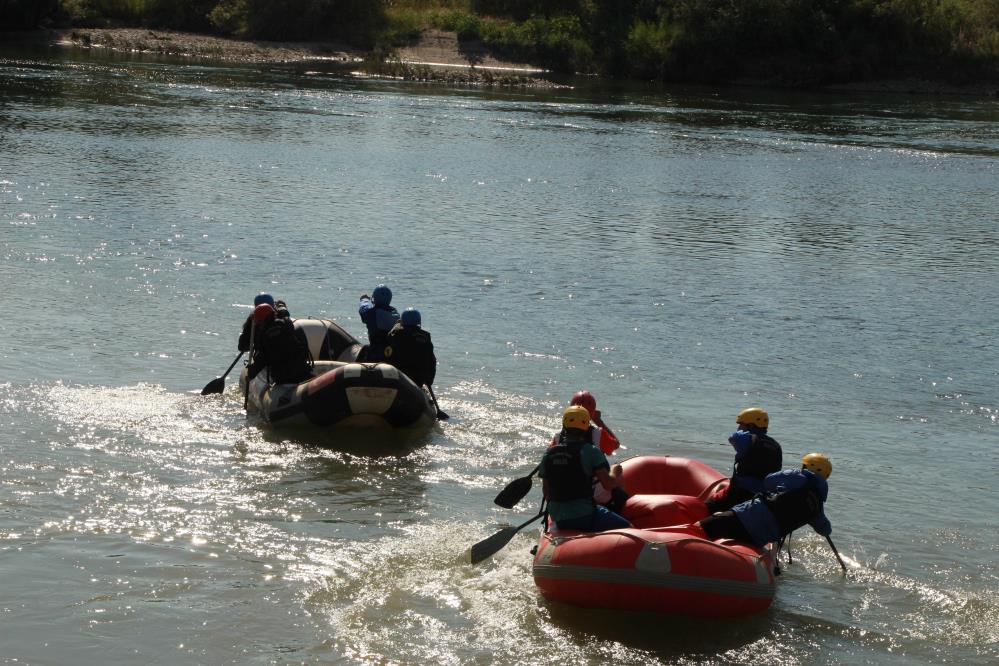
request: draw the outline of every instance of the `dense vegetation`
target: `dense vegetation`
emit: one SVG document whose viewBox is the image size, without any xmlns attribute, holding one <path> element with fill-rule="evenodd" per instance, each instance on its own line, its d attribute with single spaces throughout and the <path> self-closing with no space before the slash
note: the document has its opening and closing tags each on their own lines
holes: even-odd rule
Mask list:
<svg viewBox="0 0 999 666">
<path fill-rule="evenodd" d="M 39 25 L 138 25 L 268 40 L 343 40 L 360 47 L 385 52 L 419 36 L 422 29 L 433 27 L 455 31 L 462 40 L 480 40 L 497 55 L 562 71 L 648 79 L 700 81 L 747 78 L 800 85 L 904 75 L 965 80 L 999 79 L 999 0 L 0 0 L 0 28 Z"/>
</svg>

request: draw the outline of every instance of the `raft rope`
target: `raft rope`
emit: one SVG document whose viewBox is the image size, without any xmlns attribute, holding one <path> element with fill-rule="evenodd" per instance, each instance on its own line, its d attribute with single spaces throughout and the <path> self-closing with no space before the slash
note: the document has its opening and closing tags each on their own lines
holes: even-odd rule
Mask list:
<svg viewBox="0 0 999 666">
<path fill-rule="evenodd" d="M 586 539 L 609 535 L 626 536 L 647 545 L 663 544 L 667 542 L 646 539 L 637 534 L 623 530 L 636 528 L 623 528 L 618 530 L 608 530 L 569 536 L 553 536 L 549 533 L 544 534 L 556 547 L 566 542 L 579 539 Z M 708 544 L 726 552 L 733 552 L 730 547 L 699 537 L 689 536 L 691 537 L 676 539 L 668 543 L 681 543 L 692 542 Z M 644 530 L 651 532 L 673 531 L 675 529 L 682 529 L 683 525 L 676 528 L 668 527 L 653 528 Z M 748 554 L 743 555 L 762 561 L 764 557 Z"/>
</svg>

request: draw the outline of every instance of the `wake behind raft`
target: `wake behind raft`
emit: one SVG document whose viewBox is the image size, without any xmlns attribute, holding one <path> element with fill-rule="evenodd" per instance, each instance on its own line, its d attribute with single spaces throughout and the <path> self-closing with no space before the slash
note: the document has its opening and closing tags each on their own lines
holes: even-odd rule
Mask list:
<svg viewBox="0 0 999 666">
<path fill-rule="evenodd" d="M 533 577 L 544 598 L 581 607 L 646 611 L 707 617 L 737 617 L 767 610 L 775 596 L 774 550 L 724 539 L 712 542 L 694 523 L 708 515 L 702 500 L 726 481 L 725 477 L 709 466 L 692 459 L 664 456 L 640 456 L 623 461 L 622 484 L 632 493 L 621 513 L 632 522 L 633 527 L 596 533 L 561 530 L 552 525 L 540 535 L 533 564 Z"/>
<path fill-rule="evenodd" d="M 330 319 L 299 318 L 294 320 L 294 327 L 305 334 L 314 362 L 313 379 L 297 384 L 270 384 L 266 368 L 255 376 L 247 388 L 247 368 L 243 369 L 240 379 L 240 389 L 247 394 L 247 412 L 257 412 L 262 419 L 274 425 L 353 426 L 428 427 L 436 421 L 436 408 L 425 391 L 392 365 L 381 363 L 357 363 L 356 359 L 362 347 L 361 343 Z"/>
</svg>

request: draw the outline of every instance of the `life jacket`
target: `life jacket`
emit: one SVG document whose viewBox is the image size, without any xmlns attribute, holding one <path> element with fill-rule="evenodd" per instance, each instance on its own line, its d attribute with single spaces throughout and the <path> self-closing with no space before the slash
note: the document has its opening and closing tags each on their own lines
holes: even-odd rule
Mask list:
<svg viewBox="0 0 999 666">
<path fill-rule="evenodd" d="M 787 534 L 809 523 L 821 513 L 823 508 L 823 500 L 813 483 L 809 483 L 801 488 L 791 491 L 770 494 L 764 497 L 762 501 L 776 519 L 781 535 Z"/>
<path fill-rule="evenodd" d="M 591 436 L 589 432 L 575 431 L 571 435 L 564 430 L 560 433 L 557 443 L 546 451 L 545 466 L 545 477 L 548 481 L 549 497 L 550 501 L 569 501 L 581 499 L 592 499 L 592 474 L 587 474 L 582 466 L 581 450 L 584 445 L 591 443 Z"/>
<path fill-rule="evenodd" d="M 398 322 L 388 334 L 384 355 L 385 361 L 393 365 L 409 377 L 418 385 L 433 383 L 436 370 L 436 358 L 433 353 L 433 346 L 429 332 L 414 326 L 406 327 Z"/>
<path fill-rule="evenodd" d="M 262 334 L 262 359 L 270 369 L 272 383 L 289 383 L 302 381 L 310 375 L 311 360 L 307 345 L 298 334 L 290 319 L 282 318 L 274 321 Z"/>
<path fill-rule="evenodd" d="M 778 442 L 763 432 L 755 432 L 755 440 L 746 453 L 742 460 L 736 461 L 733 469 L 732 478 L 735 479 L 741 476 L 756 478 L 762 481 L 768 474 L 782 470 L 782 450 Z"/>
<path fill-rule="evenodd" d="M 366 318 L 365 321 L 368 332 L 369 342 L 372 347 L 376 347 L 380 349 L 386 344 L 388 333 L 399 319 L 398 311 L 394 307 L 387 305 L 375 305 L 365 313 Z"/>
</svg>

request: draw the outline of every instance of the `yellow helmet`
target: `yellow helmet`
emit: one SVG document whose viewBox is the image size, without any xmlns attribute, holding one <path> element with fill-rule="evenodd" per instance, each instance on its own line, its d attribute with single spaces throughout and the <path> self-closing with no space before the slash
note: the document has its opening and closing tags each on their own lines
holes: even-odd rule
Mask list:
<svg viewBox="0 0 999 666">
<path fill-rule="evenodd" d="M 752 407 L 743 410 L 737 415 L 736 422 L 739 425 L 750 425 L 764 429 L 768 429 L 769 419 L 768 413 L 764 409 L 756 407 Z"/>
<path fill-rule="evenodd" d="M 590 425 L 590 416 L 585 407 L 575 405 L 567 408 L 564 412 L 562 422 L 564 428 L 570 428 L 574 429 L 587 430 Z"/>
<path fill-rule="evenodd" d="M 808 453 L 802 459 L 802 468 L 810 471 L 821 476 L 827 480 L 831 474 L 832 469 L 832 465 L 828 457 L 822 453 Z"/>
</svg>

